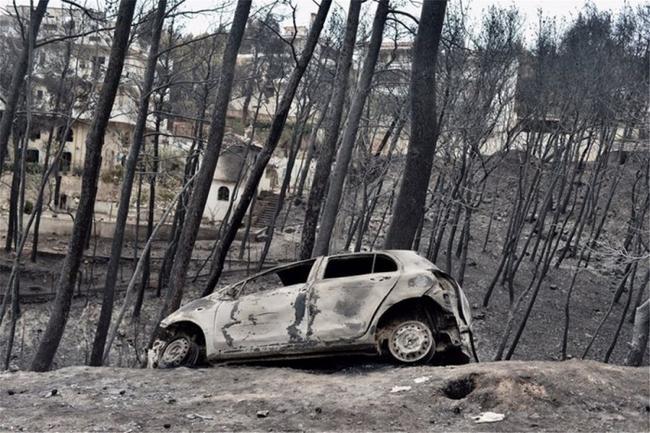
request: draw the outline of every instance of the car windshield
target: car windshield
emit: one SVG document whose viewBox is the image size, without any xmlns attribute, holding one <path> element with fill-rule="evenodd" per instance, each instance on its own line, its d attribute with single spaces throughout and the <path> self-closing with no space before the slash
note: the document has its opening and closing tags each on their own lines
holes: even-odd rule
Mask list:
<svg viewBox="0 0 650 433">
<path fill-rule="evenodd" d="M 232 289 L 232 296 L 241 296 L 271 290 L 283 287 L 306 283 L 316 259 L 312 259 L 305 261 L 296 263 L 259 274 L 241 283 L 236 284 Z"/>
</svg>

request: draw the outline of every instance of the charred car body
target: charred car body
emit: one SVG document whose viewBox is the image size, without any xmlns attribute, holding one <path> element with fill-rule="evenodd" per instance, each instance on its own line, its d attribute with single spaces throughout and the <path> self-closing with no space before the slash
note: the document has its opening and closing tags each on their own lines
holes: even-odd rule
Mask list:
<svg viewBox="0 0 650 433">
<path fill-rule="evenodd" d="M 226 287 L 213 294 L 187 304 L 161 321 L 161 336 L 151 351 L 150 364 L 157 367 L 191 366 L 201 361 L 214 362 L 260 359 L 281 359 L 355 353 L 388 355 L 399 363 L 423 363 L 450 353 L 464 362 L 476 357 L 472 340 L 470 308 L 464 293 L 455 281 L 430 262 L 411 251 L 392 250 L 379 252 L 347 254 L 316 258 L 277 267 Z"/>
</svg>

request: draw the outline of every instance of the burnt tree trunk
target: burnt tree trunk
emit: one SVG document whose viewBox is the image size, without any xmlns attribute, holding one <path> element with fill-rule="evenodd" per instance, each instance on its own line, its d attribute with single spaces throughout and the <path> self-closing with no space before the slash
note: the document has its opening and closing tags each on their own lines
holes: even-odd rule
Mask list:
<svg viewBox="0 0 650 433">
<path fill-rule="evenodd" d="M 327 255 L 330 241 L 338 213 L 346 177 L 355 143 L 366 99 L 371 89 L 372 78 L 379 55 L 384 27 L 389 9 L 388 0 L 379 0 L 372 27 L 372 32 L 367 54 L 364 60 L 357 88 L 351 103 L 339 150 L 337 154 L 336 161 L 330 181 L 317 236 L 312 253 L 313 256 Z M 309 244 L 305 243 L 301 256 L 305 257 Z M 307 222 L 303 229 L 307 227 Z"/>
<path fill-rule="evenodd" d="M 20 152 L 20 144 L 22 141 L 21 135 L 15 131 L 13 139 L 14 146 L 14 158 L 12 170 L 12 177 L 10 189 L 8 226 L 7 229 L 5 249 L 8 253 L 12 248 L 12 244 L 15 244 L 17 249 L 17 227 L 18 227 L 17 223 L 19 216 L 18 204 L 21 171 L 21 160 L 18 156 Z"/>
<path fill-rule="evenodd" d="M 29 40 L 36 41 L 41 22 L 47 10 L 48 0 L 40 0 L 35 8 L 30 14 L 30 22 L 29 27 L 30 35 L 25 38 L 23 48 L 15 65 L 12 75 L 9 93 L 6 100 L 4 112 L 0 120 L 0 172 L 1 174 L 7 152 L 8 144 L 22 89 L 23 89 L 23 82 L 29 66 L 29 59 L 30 55 Z"/>
<path fill-rule="evenodd" d="M 182 197 L 178 200 L 173 219 L 171 233 L 171 237 L 169 241 L 160 267 L 156 296 L 160 297 L 162 288 L 168 286 L 169 278 L 180 236 L 185 218 L 185 213 L 188 200 L 188 192 L 185 192 Z M 200 101 L 200 105 L 197 111 L 197 119 L 194 126 L 193 137 L 193 142 L 185 161 L 183 180 L 183 185 L 193 178 L 196 171 L 197 161 L 202 148 L 203 132 L 203 127 L 207 106 L 208 90 L 207 86 L 202 86 L 203 90 L 203 96 Z M 209 79 L 209 74 L 204 78 Z"/>
<path fill-rule="evenodd" d="M 111 249 L 103 293 L 102 305 L 95 335 L 89 365 L 94 366 L 101 366 L 107 334 L 111 320 L 117 278 L 129 208 L 132 189 L 140 152 L 143 145 L 151 91 L 153 84 L 157 62 L 157 57 L 165 14 L 166 0 L 159 0 L 154 19 L 153 32 L 142 89 L 142 94 L 131 145 L 127 158 L 121 188 L 120 197 L 115 224 L 115 230 L 112 238 Z M 137 242 L 138 228 L 136 224 L 136 246 Z"/>
<path fill-rule="evenodd" d="M 101 154 L 106 130 L 118 88 L 128 46 L 131 25 L 135 7 L 135 0 L 121 0 L 119 5 L 108 66 L 97 106 L 86 142 L 86 150 L 80 199 L 74 222 L 72 234 L 57 285 L 56 296 L 53 304 L 49 321 L 30 367 L 31 371 L 45 371 L 49 369 L 61 339 L 67 320 L 74 288 L 88 234 L 88 228 L 91 224 L 101 163 Z"/>
<path fill-rule="evenodd" d="M 159 133 L 162 120 L 161 116 L 157 113 L 155 123 L 155 132 L 153 145 L 152 168 L 151 166 L 152 173 L 149 174 L 149 192 L 148 205 L 147 228 L 147 239 L 151 238 L 154 227 L 156 183 L 159 167 Z M 151 252 L 149 248 L 145 253 L 145 259 L 143 264 L 141 285 L 138 289 L 136 300 L 134 305 L 133 314 L 133 318 L 139 318 L 141 309 L 143 302 L 145 289 L 149 286 L 150 278 Z M 161 96 L 160 101 L 161 106 L 163 97 Z"/>
<path fill-rule="evenodd" d="M 343 44 L 338 59 L 338 63 L 333 85 L 334 89 L 332 97 L 330 112 L 326 122 L 324 140 L 320 149 L 306 207 L 304 222 L 301 235 L 300 258 L 305 259 L 311 257 L 316 235 L 316 230 L 323 200 L 325 196 L 331 170 L 344 108 L 349 78 L 349 74 L 352 61 L 362 1 L 351 0 L 348 13 Z"/>
<path fill-rule="evenodd" d="M 59 112 L 61 105 L 61 101 L 64 97 L 65 86 L 64 83 L 69 71 L 72 51 L 72 46 L 71 42 L 66 42 L 63 69 L 60 75 L 54 102 L 54 112 Z M 36 218 L 34 224 L 34 229 L 31 254 L 31 261 L 36 263 L 38 249 L 40 222 L 43 207 L 41 202 L 36 208 Z M 55 125 L 52 125 L 49 130 L 48 140 L 46 147 L 46 152 L 43 171 L 42 182 L 47 182 L 49 175 L 49 171 L 51 147 L 54 140 Z M 59 162 L 59 157 L 54 157 L 51 164 L 58 166 Z M 60 145 L 64 146 L 65 137 L 62 137 Z"/>
<path fill-rule="evenodd" d="M 293 133 L 289 151 L 287 163 L 278 199 L 274 209 L 272 219 L 267 229 L 265 243 L 261 253 L 257 267 L 257 271 L 260 272 L 268 255 L 275 232 L 279 216 L 285 201 L 290 185 L 292 173 L 304 133 L 305 127 L 309 119 L 311 107 L 308 105 L 304 110 L 305 112 L 302 121 L 300 121 L 300 126 L 294 125 Z"/>
<path fill-rule="evenodd" d="M 402 182 L 396 198 L 391 221 L 385 241 L 385 248 L 411 249 L 417 228 L 412 222 L 422 220 L 427 190 L 432 169 L 437 137 L 437 128 L 435 112 L 435 66 L 447 1 L 424 1 L 415 41 L 410 90 L 411 110 L 411 132 Z"/>
<path fill-rule="evenodd" d="M 221 274 L 228 251 L 245 216 L 251 202 L 256 194 L 259 182 L 270 159 L 279 141 L 296 92 L 301 79 L 311 59 L 332 2 L 331 0 L 322 0 L 315 18 L 309 31 L 305 45 L 287 82 L 286 87 L 277 108 L 270 127 L 268 137 L 251 170 L 240 199 L 230 221 L 225 230 L 214 258 L 209 280 L 203 292 L 203 297 L 213 292 Z"/>
<path fill-rule="evenodd" d="M 236 9 L 222 61 L 222 65 L 213 114 L 205 152 L 195 180 L 192 189 L 176 249 L 175 257 L 171 268 L 167 295 L 161 313 L 161 317 L 178 308 L 182 298 L 186 275 L 195 241 L 197 236 L 205 206 L 218 160 L 224 135 L 227 111 L 233 84 L 238 51 L 241 43 L 251 7 L 252 0 L 239 0 Z"/>
</svg>

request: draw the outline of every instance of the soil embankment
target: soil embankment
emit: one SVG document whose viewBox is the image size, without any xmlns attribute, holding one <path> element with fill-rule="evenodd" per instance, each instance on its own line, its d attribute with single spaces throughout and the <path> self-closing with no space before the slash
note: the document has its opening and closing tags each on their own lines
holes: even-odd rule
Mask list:
<svg viewBox="0 0 650 433">
<path fill-rule="evenodd" d="M 156 431 L 168 429 L 175 431 L 320 431 L 512 431 L 539 430 L 564 431 L 650 431 L 649 378 L 647 368 L 631 368 L 586 361 L 562 362 L 510 362 L 471 364 L 466 366 L 398 368 L 380 364 L 364 364 L 319 368 L 288 366 L 225 366 L 193 370 L 149 370 L 106 368 L 71 367 L 41 374 L 22 372 L 0 374 L 0 431 Z M 490 423 L 477 423 L 474 417 L 486 412 L 502 414 L 503 420 Z"/>
</svg>

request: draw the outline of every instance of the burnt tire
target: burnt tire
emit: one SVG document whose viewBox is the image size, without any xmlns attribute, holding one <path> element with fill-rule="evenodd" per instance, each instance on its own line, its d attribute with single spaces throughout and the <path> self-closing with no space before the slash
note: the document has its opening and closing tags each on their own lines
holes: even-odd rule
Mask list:
<svg viewBox="0 0 650 433">
<path fill-rule="evenodd" d="M 198 363 L 201 351 L 200 347 L 195 341 L 194 337 L 182 332 L 176 334 L 169 338 L 163 347 L 160 352 L 160 357 L 158 361 L 158 368 L 196 367 Z"/>
<path fill-rule="evenodd" d="M 434 333 L 428 321 L 418 318 L 405 318 L 401 319 L 395 319 L 388 324 L 385 329 L 387 352 L 390 357 L 394 362 L 405 365 L 427 364 L 431 361 L 436 351 L 436 344 L 434 338 Z"/>
</svg>

